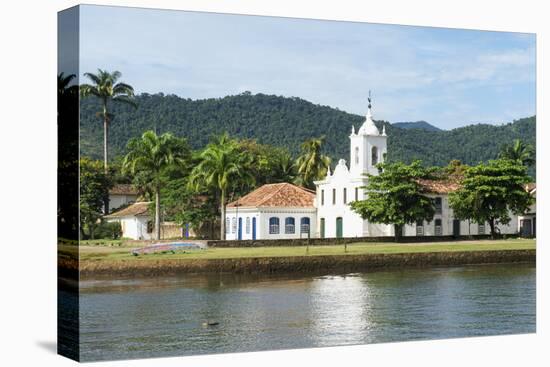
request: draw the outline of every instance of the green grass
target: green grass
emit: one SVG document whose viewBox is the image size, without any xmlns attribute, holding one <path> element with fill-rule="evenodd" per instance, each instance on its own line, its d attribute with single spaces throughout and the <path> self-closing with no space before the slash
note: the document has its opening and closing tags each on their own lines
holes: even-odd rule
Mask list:
<svg viewBox="0 0 550 367">
<path fill-rule="evenodd" d="M 498 240 L 470 241 L 435 243 L 398 244 L 390 243 L 364 243 L 348 244 L 346 252 L 344 245 L 323 246 L 271 247 L 231 248 L 211 248 L 204 250 L 193 250 L 151 254 L 134 256 L 128 248 L 118 247 L 92 246 L 80 246 L 80 259 L 93 261 L 110 260 L 108 261 L 124 260 L 139 261 L 143 260 L 182 259 L 192 260 L 197 259 L 223 259 L 267 257 L 310 256 L 379 254 L 466 251 L 516 250 L 529 249 L 535 249 L 535 240 L 529 239 L 512 239 L 508 240 Z M 60 252 L 65 251 L 64 246 L 59 247 Z"/>
</svg>

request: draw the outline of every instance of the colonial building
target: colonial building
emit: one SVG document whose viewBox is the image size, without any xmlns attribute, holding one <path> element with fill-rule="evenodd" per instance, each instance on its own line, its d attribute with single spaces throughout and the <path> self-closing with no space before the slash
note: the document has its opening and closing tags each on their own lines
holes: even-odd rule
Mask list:
<svg viewBox="0 0 550 367">
<path fill-rule="evenodd" d="M 108 222 L 118 222 L 121 224 L 122 236 L 124 238 L 130 238 L 136 240 L 149 240 L 153 238 L 153 222 L 151 219 L 149 212 L 149 207 L 152 202 L 138 202 L 132 204 L 125 208 L 104 217 Z"/>
<path fill-rule="evenodd" d="M 317 233 L 316 226 L 317 221 L 315 204 L 315 192 L 289 183 L 265 184 L 264 185 L 237 200 L 227 204 L 225 223 L 226 239 L 233 240 L 278 239 L 306 238 Z"/>
<path fill-rule="evenodd" d="M 536 203 L 537 202 L 533 203 L 525 214 L 518 217 L 518 230 L 522 237 L 536 237 Z M 526 189 L 533 197 L 536 201 L 536 183 L 531 183 L 526 186 Z"/>
<path fill-rule="evenodd" d="M 383 236 L 394 236 L 394 226 L 375 223 L 364 220 L 350 208 L 350 202 L 366 199 L 363 188 L 369 180 L 364 174 L 378 175 L 376 164 L 385 161 L 387 150 L 387 137 L 384 126 L 381 132 L 373 121 L 370 101 L 370 97 L 365 121 L 356 133 L 353 125 L 350 137 L 350 163 L 349 168 L 344 159 L 339 160 L 332 174 L 329 169 L 324 179 L 315 182 L 316 186 L 317 227 L 318 231 L 314 236 L 323 238 Z M 424 188 L 427 196 L 432 197 L 434 201 L 435 213 L 434 219 L 430 223 L 426 221 L 404 226 L 403 231 L 403 236 L 466 235 L 489 234 L 489 224 L 476 224 L 455 219 L 452 210 L 449 205 L 448 194 L 458 188 L 458 184 L 447 181 L 440 181 L 422 180 L 421 184 Z M 518 233 L 518 216 L 512 216 L 511 222 L 507 225 L 498 225 L 500 232 L 504 234 Z"/>
<path fill-rule="evenodd" d="M 303 238 L 308 236 L 324 238 L 394 236 L 394 226 L 369 222 L 352 210 L 350 204 L 354 201 L 367 199 L 363 188 L 368 182 L 367 174 L 378 175 L 377 164 L 385 161 L 387 152 L 387 135 L 384 126 L 381 132 L 373 121 L 370 96 L 365 120 L 356 133 L 354 125 L 349 136 L 350 149 L 349 166 L 344 158 L 339 160 L 333 172 L 329 169 L 324 179 L 315 182 L 316 188 L 315 192 L 287 183 L 264 185 L 238 200 L 228 204 L 226 218 L 226 240 Z M 489 223 L 478 224 L 456 219 L 449 204 L 449 194 L 459 188 L 458 182 L 450 180 L 420 180 L 425 195 L 433 199 L 436 214 L 431 222 L 421 221 L 403 227 L 403 236 L 451 236 L 490 234 Z M 511 215 L 511 222 L 506 225 L 499 224 L 497 228 L 501 234 L 515 234 L 519 232 L 526 236 L 534 236 L 536 224 L 534 205 L 530 212 L 523 216 Z"/>
<path fill-rule="evenodd" d="M 131 204 L 104 217 L 109 222 L 119 222 L 121 226 L 122 237 L 137 240 L 153 240 L 154 236 L 154 220 L 151 216 L 149 209 L 152 203 L 150 202 L 137 202 Z M 182 238 L 194 237 L 195 235 L 189 225 L 182 226 L 174 222 L 169 222 L 163 221 L 161 224 L 161 239 Z"/>
<path fill-rule="evenodd" d="M 389 235 L 392 230 L 392 226 L 367 222 L 351 209 L 349 204 L 353 201 L 365 199 L 363 187 L 367 184 L 366 172 L 373 175 L 379 174 L 375 164 L 384 162 L 387 151 L 387 138 L 384 127 L 381 133 L 372 119 L 371 105 L 369 100 L 368 111 L 364 122 L 356 134 L 353 125 L 350 137 L 350 168 L 342 158 L 338 162 L 332 174 L 329 169 L 324 179 L 316 182 L 316 202 L 318 222 L 318 237 L 357 237 Z"/>
<path fill-rule="evenodd" d="M 138 193 L 136 189 L 134 189 L 132 185 L 128 184 L 117 184 L 112 187 L 109 191 L 109 205 L 110 211 L 114 211 L 123 206 L 134 203 L 138 200 Z"/>
</svg>

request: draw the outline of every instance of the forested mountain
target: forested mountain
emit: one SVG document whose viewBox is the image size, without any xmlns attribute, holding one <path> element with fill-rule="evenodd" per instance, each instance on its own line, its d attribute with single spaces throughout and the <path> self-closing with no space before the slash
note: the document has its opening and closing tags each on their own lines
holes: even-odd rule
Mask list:
<svg viewBox="0 0 550 367">
<path fill-rule="evenodd" d="M 440 131 L 442 130 L 438 128 L 425 121 L 418 121 L 414 122 L 396 122 L 391 124 L 395 127 L 398 127 L 404 129 L 418 129 L 430 131 Z"/>
<path fill-rule="evenodd" d="M 127 141 L 132 137 L 141 135 L 145 130 L 152 129 L 158 133 L 169 132 L 185 137 L 193 148 L 202 148 L 212 136 L 227 131 L 230 135 L 243 138 L 255 138 L 261 143 L 287 147 L 294 154 L 298 153 L 301 142 L 311 137 L 326 136 L 325 152 L 333 159 L 333 165 L 340 157 L 349 160 L 349 136 L 352 124 L 358 129 L 364 120 L 364 116 L 347 113 L 334 108 L 314 104 L 302 99 L 250 93 L 246 92 L 239 95 L 200 100 L 185 99 L 174 95 L 142 94 L 136 97 L 138 109 L 123 105 L 111 105 L 111 111 L 115 116 L 110 129 L 110 150 L 113 157 L 124 154 Z M 419 158 L 427 165 L 444 165 L 454 158 L 470 164 L 495 158 L 501 146 L 515 139 L 521 139 L 526 143 L 535 145 L 535 116 L 498 126 L 485 124 L 471 125 L 451 130 L 402 129 L 384 121 L 376 121 L 379 128 L 385 123 L 388 136 L 388 160 L 409 162 Z M 99 109 L 99 102 L 94 97 L 81 100 L 81 151 L 83 155 L 98 159 L 102 157 L 102 124 L 96 113 Z"/>
</svg>

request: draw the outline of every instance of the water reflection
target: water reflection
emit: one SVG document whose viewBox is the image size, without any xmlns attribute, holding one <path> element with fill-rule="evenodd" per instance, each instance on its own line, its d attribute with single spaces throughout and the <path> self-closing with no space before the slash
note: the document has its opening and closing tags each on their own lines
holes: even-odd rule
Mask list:
<svg viewBox="0 0 550 367">
<path fill-rule="evenodd" d="M 481 266 L 383 271 L 368 273 L 321 276 L 290 274 L 281 276 L 221 275 L 201 275 L 148 279 L 93 280 L 83 282 L 80 291 L 82 358 L 88 360 L 152 357 L 156 356 L 283 349 L 453 337 L 535 332 L 535 265 L 492 265 Z M 216 326 L 203 327 L 205 321 L 219 322 Z"/>
</svg>

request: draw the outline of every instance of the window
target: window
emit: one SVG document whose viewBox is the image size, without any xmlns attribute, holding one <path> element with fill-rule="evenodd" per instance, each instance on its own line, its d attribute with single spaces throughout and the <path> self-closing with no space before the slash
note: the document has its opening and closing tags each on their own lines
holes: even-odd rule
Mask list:
<svg viewBox="0 0 550 367">
<path fill-rule="evenodd" d="M 423 220 L 422 222 L 421 220 L 416 222 L 416 235 L 419 236 L 423 236 L 424 234 L 424 229 Z"/>
<path fill-rule="evenodd" d="M 442 212 L 442 199 L 441 197 L 437 197 L 434 199 L 435 213 L 436 214 L 441 214 Z"/>
<path fill-rule="evenodd" d="M 483 224 L 479 224 L 478 227 L 478 234 L 482 235 L 485 234 L 485 225 Z"/>
<path fill-rule="evenodd" d="M 230 221 L 229 217 L 227 217 L 225 223 L 225 231 L 226 233 L 230 233 Z"/>
<path fill-rule="evenodd" d="M 310 229 L 310 218 L 308 217 L 302 217 L 300 222 L 301 232 L 302 233 L 309 233 Z"/>
<path fill-rule="evenodd" d="M 359 147 L 355 147 L 355 155 L 354 153 L 355 164 L 358 165 L 359 163 Z"/>
<path fill-rule="evenodd" d="M 332 192 L 333 197 L 332 200 L 333 205 L 337 204 L 336 203 L 336 189 L 333 189 Z"/>
<path fill-rule="evenodd" d="M 237 225 L 236 222 L 236 218 L 232 218 L 232 227 L 231 225 L 232 229 L 231 232 L 234 233 L 236 233 L 236 229 Z"/>
<path fill-rule="evenodd" d="M 250 232 L 250 217 L 247 217 L 246 220 L 246 234 L 249 234 Z"/>
<path fill-rule="evenodd" d="M 435 219 L 435 235 L 437 236 L 441 236 L 442 234 L 442 223 L 441 219 Z"/>
<path fill-rule="evenodd" d="M 347 190 L 345 187 L 343 190 L 343 203 L 346 204 L 347 204 Z"/>
<path fill-rule="evenodd" d="M 154 228 L 154 225 L 152 221 L 148 221 L 147 224 L 147 233 L 152 233 Z"/>
<path fill-rule="evenodd" d="M 285 220 L 285 234 L 294 234 L 295 232 L 295 219 L 292 217 L 287 217 Z"/>
<path fill-rule="evenodd" d="M 275 217 L 271 217 L 270 219 L 269 217 L 269 233 L 272 234 L 279 234 L 279 218 Z"/>
<path fill-rule="evenodd" d="M 323 207 L 324 203 L 324 190 L 321 190 L 321 204 Z"/>
<path fill-rule="evenodd" d="M 356 187 L 355 190 L 355 201 L 358 201 L 359 194 L 358 193 L 358 187 Z"/>
<path fill-rule="evenodd" d="M 373 146 L 371 152 L 371 161 L 373 166 L 377 164 L 378 162 L 378 150 L 376 146 Z"/>
</svg>

